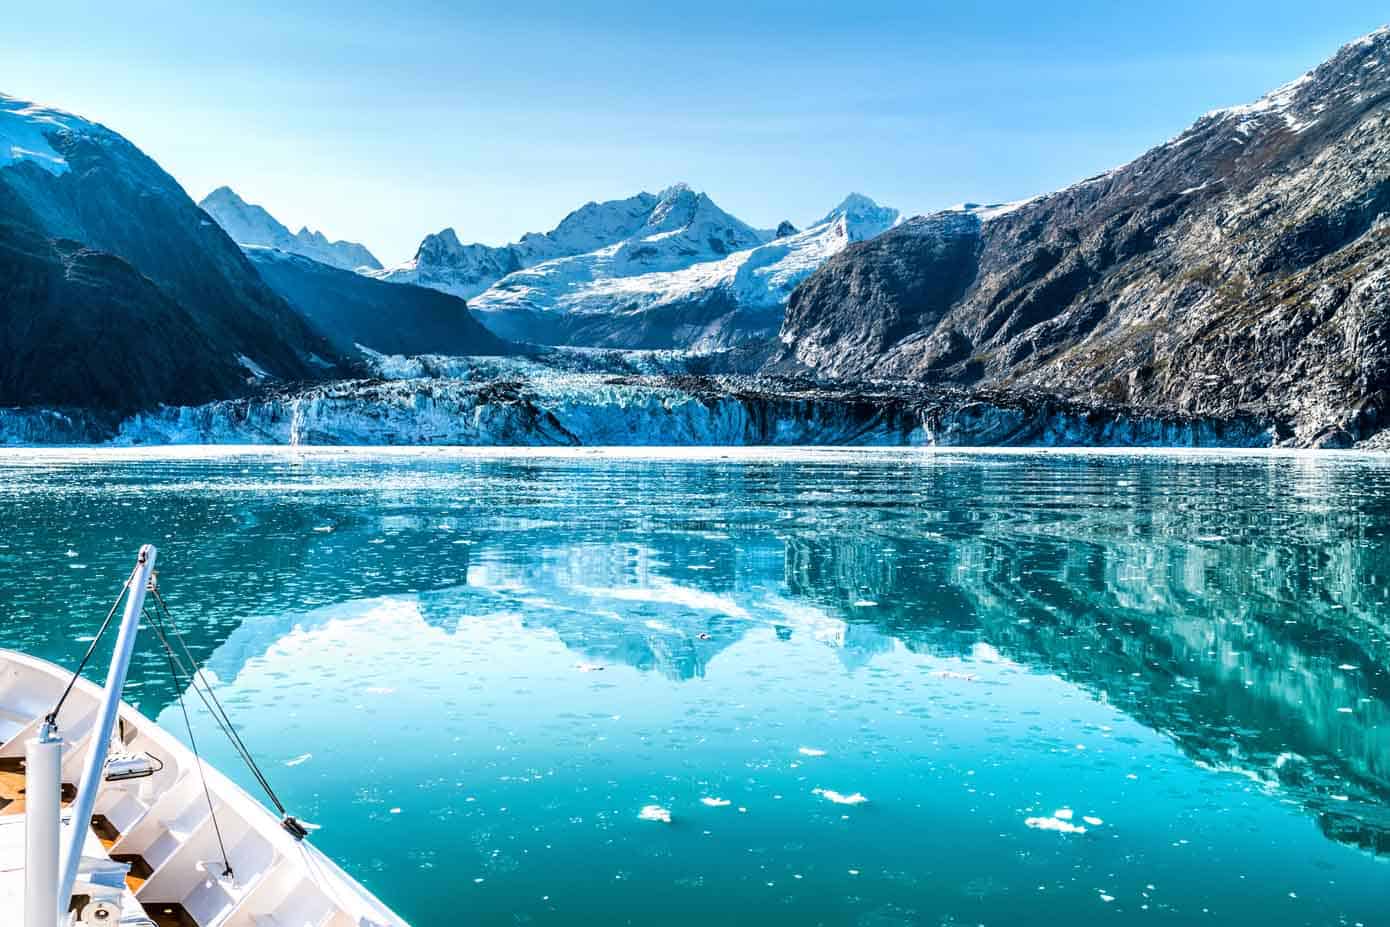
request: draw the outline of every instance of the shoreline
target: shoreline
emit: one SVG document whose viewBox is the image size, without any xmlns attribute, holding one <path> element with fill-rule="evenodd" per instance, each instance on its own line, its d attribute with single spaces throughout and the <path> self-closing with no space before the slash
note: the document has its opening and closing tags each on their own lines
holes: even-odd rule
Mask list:
<svg viewBox="0 0 1390 927">
<path fill-rule="evenodd" d="M 1236 447 L 998 446 L 690 445 L 608 445 L 604 446 L 346 445 L 216 444 L 211 443 L 127 446 L 100 444 L 72 445 L 0 445 L 0 461 L 13 462 L 24 459 L 195 460 L 240 457 L 294 458 L 371 457 L 488 459 L 499 458 L 577 460 L 589 459 L 712 462 L 805 461 L 841 459 L 858 462 L 887 462 L 936 461 L 952 457 L 1094 457 L 1291 459 L 1390 462 L 1390 453 L 1377 449 Z"/>
</svg>

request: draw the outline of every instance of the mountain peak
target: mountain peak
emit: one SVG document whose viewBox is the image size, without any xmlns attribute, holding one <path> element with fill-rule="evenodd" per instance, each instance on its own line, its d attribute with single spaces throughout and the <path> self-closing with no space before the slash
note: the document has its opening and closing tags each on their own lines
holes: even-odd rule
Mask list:
<svg viewBox="0 0 1390 927">
<path fill-rule="evenodd" d="M 850 239 L 857 240 L 872 237 L 893 226 L 899 218 L 898 210 L 888 207 L 879 206 L 872 198 L 859 193 L 851 193 L 815 225 L 843 222 Z"/>
<path fill-rule="evenodd" d="M 293 234 L 263 207 L 249 203 L 227 185 L 222 185 L 207 195 L 198 205 L 213 218 L 234 241 L 243 246 L 268 247 L 309 258 L 341 269 L 354 270 L 361 268 L 380 269 L 380 264 L 365 246 L 353 242 L 331 241 L 322 233 L 303 226 L 297 234 Z"/>
<path fill-rule="evenodd" d="M 205 197 L 203 201 L 223 202 L 245 206 L 249 205 L 228 185 L 223 185 L 216 188 Z"/>
<path fill-rule="evenodd" d="M 664 201 L 682 198 L 692 195 L 694 192 L 691 187 L 687 182 L 681 181 L 673 184 L 660 191 L 657 195 L 658 200 Z"/>
</svg>

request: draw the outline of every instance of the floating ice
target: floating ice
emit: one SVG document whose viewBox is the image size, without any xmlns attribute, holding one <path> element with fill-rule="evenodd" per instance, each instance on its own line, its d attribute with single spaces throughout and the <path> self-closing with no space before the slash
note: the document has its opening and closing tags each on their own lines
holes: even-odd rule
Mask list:
<svg viewBox="0 0 1390 927">
<path fill-rule="evenodd" d="M 731 800 L 707 796 L 700 799 L 701 803 L 710 807 L 726 807 L 731 805 Z"/>
<path fill-rule="evenodd" d="M 292 767 L 300 765 L 306 762 L 312 758 L 312 753 L 305 753 L 286 761 L 284 765 L 288 767 Z"/>
<path fill-rule="evenodd" d="M 1069 808 L 1062 808 L 1054 811 L 1053 817 L 1062 820 L 1071 820 L 1073 816 L 1073 811 Z"/>
<path fill-rule="evenodd" d="M 801 746 L 798 752 L 802 755 L 809 757 L 822 757 L 826 755 L 826 751 L 816 748 Z"/>
<path fill-rule="evenodd" d="M 671 823 L 671 814 L 669 810 L 659 805 L 651 804 L 643 807 L 639 813 L 639 819 L 645 821 L 665 823 Z"/>
<path fill-rule="evenodd" d="M 379 695 L 389 695 L 394 694 L 396 690 L 392 687 L 378 686 L 367 687 L 366 691 L 368 694 Z"/>
<path fill-rule="evenodd" d="M 1082 834 L 1086 832 L 1086 827 L 1073 824 L 1069 821 L 1055 817 L 1030 817 L 1025 819 L 1025 825 L 1030 828 L 1069 834 Z"/>
<path fill-rule="evenodd" d="M 862 793 L 856 792 L 846 795 L 834 790 L 818 788 L 812 789 L 812 793 L 836 804 L 855 805 L 865 803 L 869 800 Z"/>
<path fill-rule="evenodd" d="M 1082 821 L 1089 825 L 1097 827 L 1102 825 L 1103 821 L 1101 818 L 1093 816 L 1083 816 Z"/>
</svg>

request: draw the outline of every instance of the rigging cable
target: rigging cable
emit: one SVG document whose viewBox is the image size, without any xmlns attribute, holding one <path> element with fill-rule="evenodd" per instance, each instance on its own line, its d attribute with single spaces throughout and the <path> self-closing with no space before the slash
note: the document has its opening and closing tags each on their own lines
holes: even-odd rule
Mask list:
<svg viewBox="0 0 1390 927">
<path fill-rule="evenodd" d="M 57 717 L 80 675 L 92 656 L 110 624 L 135 574 L 133 570 L 123 584 L 106 617 L 77 666 L 53 709 L 44 718 L 46 724 L 56 728 Z"/>
<path fill-rule="evenodd" d="M 169 661 L 169 665 L 176 689 L 178 702 L 184 719 L 190 747 L 195 759 L 223 863 L 222 877 L 234 878 L 233 869 L 229 861 L 228 856 L 205 773 L 204 765 L 200 755 L 183 695 L 183 684 L 176 663 L 174 652 L 166 637 L 158 617 L 146 607 L 143 611 L 146 617 L 154 619 L 152 623 L 165 648 Z"/>
<path fill-rule="evenodd" d="M 202 701 L 217 725 L 223 732 L 282 818 L 282 826 L 297 840 L 303 840 L 308 834 L 308 827 L 291 815 L 276 793 L 232 723 L 197 661 L 193 656 L 168 607 L 158 589 L 157 582 L 152 580 L 149 590 L 161 610 L 174 637 L 192 669 L 184 669 L 190 680 L 190 686 Z M 159 623 L 162 639 L 164 622 Z"/>
</svg>

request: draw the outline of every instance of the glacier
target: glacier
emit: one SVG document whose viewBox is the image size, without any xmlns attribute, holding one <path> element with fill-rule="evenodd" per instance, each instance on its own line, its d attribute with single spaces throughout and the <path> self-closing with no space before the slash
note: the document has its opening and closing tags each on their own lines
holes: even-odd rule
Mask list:
<svg viewBox="0 0 1390 927">
<path fill-rule="evenodd" d="M 180 444 L 535 446 L 729 446 L 798 445 L 967 447 L 971 446 L 1268 447 L 1282 440 L 1274 423 L 1255 417 L 1212 419 L 1062 401 L 1048 396 L 974 393 L 901 384 L 819 384 L 793 379 L 724 374 L 584 372 L 584 365 L 601 366 L 600 359 L 575 353 L 561 359 L 495 358 L 378 358 L 380 377 L 285 389 L 267 388 L 255 396 L 190 406 L 165 406 L 116 420 L 72 411 L 0 409 L 0 444 L 105 444 L 120 446 Z M 679 370 L 678 357 L 654 353 L 628 356 L 632 368 Z"/>
</svg>

